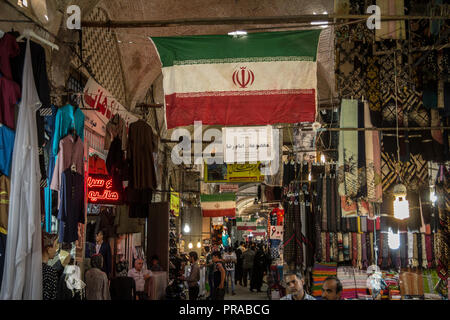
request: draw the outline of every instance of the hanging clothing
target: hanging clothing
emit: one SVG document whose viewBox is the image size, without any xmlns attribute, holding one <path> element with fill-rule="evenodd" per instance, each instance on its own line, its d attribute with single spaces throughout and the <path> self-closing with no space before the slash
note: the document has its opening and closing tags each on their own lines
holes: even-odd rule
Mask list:
<svg viewBox="0 0 450 320">
<path fill-rule="evenodd" d="M 51 184 L 51 189 L 56 191 L 60 191 L 61 185 L 61 180 L 62 174 L 65 170 L 70 169 L 73 164 L 76 166 L 76 172 L 80 174 L 80 175 L 84 175 L 84 165 L 83 161 L 84 153 L 84 147 L 83 143 L 79 137 L 75 137 L 75 139 L 72 135 L 68 135 L 60 141 L 59 152 L 55 166 Z"/>
<path fill-rule="evenodd" d="M 84 177 L 78 173 L 74 172 L 69 168 L 62 173 L 61 178 L 60 203 L 58 217 L 60 223 L 59 238 L 59 242 L 64 243 L 70 243 L 78 240 L 78 223 L 85 224 L 84 207 Z"/>
<path fill-rule="evenodd" d="M 57 155 L 59 152 L 60 140 L 65 137 L 68 133 L 70 129 L 74 128 L 78 136 L 84 141 L 84 121 L 85 117 L 82 111 L 78 108 L 76 108 L 69 104 L 68 104 L 60 108 L 59 108 L 56 116 L 54 136 L 53 139 L 53 154 Z"/>
<path fill-rule="evenodd" d="M 0 173 L 10 177 L 11 171 L 11 163 L 13 151 L 15 135 L 14 131 L 7 127 L 0 124 Z"/>
<path fill-rule="evenodd" d="M 56 300 L 57 289 L 58 281 L 58 275 L 56 269 L 55 269 L 51 266 L 45 263 L 42 263 L 42 270 L 43 296 L 43 300 Z"/>
<path fill-rule="evenodd" d="M 30 47 L 32 67 L 34 80 L 38 97 L 42 104 L 42 108 L 49 108 L 51 104 L 50 99 L 50 88 L 47 73 L 47 69 L 45 49 L 38 43 L 30 41 Z M 45 126 L 44 116 L 40 115 L 40 111 L 36 111 L 36 122 L 37 128 L 36 133 L 38 137 L 39 158 L 41 177 L 45 180 L 47 176 L 43 151 L 46 142 L 44 125 Z M 14 81 L 20 85 L 22 82 L 22 77 L 24 68 L 25 52 L 26 42 L 19 42 L 20 54 L 11 60 L 11 64 Z"/>
<path fill-rule="evenodd" d="M 52 218 L 53 204 L 52 190 L 50 186 L 55 166 L 56 160 L 57 155 L 53 153 L 53 143 L 57 110 L 59 109 L 55 106 L 51 105 L 52 112 L 51 115 L 45 117 L 45 132 L 49 139 L 46 144 L 44 151 L 48 156 L 47 167 L 46 166 L 48 176 L 47 179 L 47 186 L 45 189 L 45 226 L 46 232 L 51 233 L 52 231 Z"/>
<path fill-rule="evenodd" d="M 108 153 L 106 161 L 106 167 L 109 174 L 112 178 L 113 182 L 113 189 L 119 191 L 123 191 L 123 181 L 128 179 L 128 168 L 127 164 L 125 160 L 124 153 L 121 147 L 122 143 L 120 138 L 115 138 L 111 144 Z"/>
<path fill-rule="evenodd" d="M 0 233 L 8 234 L 7 233 L 8 225 L 8 215 L 10 196 L 10 179 L 7 177 L 1 174 L 0 179 Z"/>
<path fill-rule="evenodd" d="M 116 213 L 114 223 L 116 227 L 116 234 L 125 234 L 138 233 L 142 232 L 145 224 L 145 219 L 133 218 L 129 218 L 129 207 L 125 205 L 116 207 Z"/>
<path fill-rule="evenodd" d="M 94 155 L 90 157 L 89 158 L 89 174 L 97 174 L 108 175 L 108 173 L 106 169 L 106 165 L 105 160 L 101 159 L 98 155 Z"/>
<path fill-rule="evenodd" d="M 153 155 L 153 151 L 156 150 L 156 142 L 153 136 L 152 128 L 143 120 L 139 120 L 130 125 L 129 132 L 127 153 L 127 157 L 131 162 L 131 175 L 130 184 L 133 189 L 149 189 L 156 190 L 156 176 Z"/>
<path fill-rule="evenodd" d="M 115 114 L 106 125 L 106 130 L 104 146 L 104 150 L 109 150 L 112 142 L 115 138 L 119 138 L 122 142 L 121 149 L 124 150 L 126 149 L 127 133 L 127 129 L 125 121 L 119 114 Z"/>
<path fill-rule="evenodd" d="M 20 103 L 11 174 L 11 194 L 13 195 L 10 199 L 8 229 L 8 240 L 6 250 L 5 266 L 0 297 L 5 300 L 17 299 L 42 300 L 42 271 L 40 193 L 40 175 L 38 153 L 38 143 L 36 133 L 36 110 L 41 106 L 35 87 L 31 62 L 30 46 L 28 39 L 26 51 L 22 87 L 22 99 Z"/>
<path fill-rule="evenodd" d="M 0 72 L 2 76 L 10 80 L 13 80 L 10 59 L 16 57 L 20 52 L 19 46 L 14 36 L 6 32 L 1 39 L 0 37 Z"/>
<path fill-rule="evenodd" d="M 15 110 L 14 106 L 18 103 L 21 97 L 21 93 L 19 85 L 13 81 L 6 78 L 0 75 L 0 123 L 8 127 L 13 130 L 15 130 Z"/>
</svg>

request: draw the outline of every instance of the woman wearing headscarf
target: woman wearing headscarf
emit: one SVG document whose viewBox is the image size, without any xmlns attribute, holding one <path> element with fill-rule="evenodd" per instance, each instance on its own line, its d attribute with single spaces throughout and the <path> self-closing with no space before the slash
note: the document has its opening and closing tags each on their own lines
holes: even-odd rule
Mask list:
<svg viewBox="0 0 450 320">
<path fill-rule="evenodd" d="M 86 287 L 86 296 L 87 300 L 110 300 L 109 284 L 107 274 L 101 270 L 103 266 L 103 256 L 100 254 L 96 254 L 91 257 L 91 264 L 92 268 L 87 271 L 85 275 Z"/>
</svg>

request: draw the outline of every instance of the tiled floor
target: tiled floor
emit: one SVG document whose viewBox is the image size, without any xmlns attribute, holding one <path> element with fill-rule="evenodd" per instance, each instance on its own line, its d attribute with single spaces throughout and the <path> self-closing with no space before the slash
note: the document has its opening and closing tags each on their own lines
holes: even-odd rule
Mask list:
<svg viewBox="0 0 450 320">
<path fill-rule="evenodd" d="M 230 293 L 225 295 L 225 300 L 268 300 L 267 291 L 267 285 L 263 283 L 262 289 L 261 287 L 262 292 L 250 292 L 249 287 L 247 288 L 243 287 L 238 284 L 235 288 L 236 295 L 231 295 L 231 291 L 230 289 Z"/>
</svg>

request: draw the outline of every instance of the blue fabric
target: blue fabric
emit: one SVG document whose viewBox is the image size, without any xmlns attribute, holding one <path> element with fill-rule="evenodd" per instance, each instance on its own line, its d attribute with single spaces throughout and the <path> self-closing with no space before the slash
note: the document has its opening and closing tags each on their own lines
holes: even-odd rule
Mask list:
<svg viewBox="0 0 450 320">
<path fill-rule="evenodd" d="M 52 178 L 55 165 L 56 156 L 53 152 L 53 144 L 57 111 L 58 113 L 58 109 L 55 105 L 51 105 L 52 115 L 45 118 L 45 130 L 47 134 L 50 138 L 46 147 L 46 151 L 49 156 L 47 172 L 48 172 L 47 182 L 47 186 L 45 189 L 45 220 L 46 232 L 51 233 L 52 215 L 52 192 L 50 186 Z"/>
<path fill-rule="evenodd" d="M 58 214 L 58 219 L 60 222 L 59 242 L 70 243 L 78 240 L 78 223 L 84 223 L 84 177 L 81 175 L 68 169 L 63 172 L 61 177 L 60 206 Z"/>
<path fill-rule="evenodd" d="M 55 128 L 52 145 L 53 152 L 54 156 L 58 154 L 59 144 L 60 140 L 66 136 L 71 128 L 75 128 L 77 134 L 84 142 L 84 121 L 85 117 L 82 111 L 78 107 L 74 112 L 74 108 L 71 104 L 67 104 L 58 110 L 56 116 L 55 124 Z"/>
<path fill-rule="evenodd" d="M 229 236 L 227 233 L 226 235 L 222 235 L 222 243 L 224 247 L 228 247 L 229 246 L 228 241 Z"/>
<path fill-rule="evenodd" d="M 0 172 L 9 177 L 10 177 L 12 156 L 14 146 L 15 132 L 9 128 L 4 125 L 0 125 Z"/>
</svg>

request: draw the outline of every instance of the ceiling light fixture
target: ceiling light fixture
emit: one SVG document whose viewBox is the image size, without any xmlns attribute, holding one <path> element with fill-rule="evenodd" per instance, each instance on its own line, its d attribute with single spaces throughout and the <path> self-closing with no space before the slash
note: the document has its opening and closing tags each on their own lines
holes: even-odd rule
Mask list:
<svg viewBox="0 0 450 320">
<path fill-rule="evenodd" d="M 233 36 L 240 36 L 247 35 L 247 32 L 245 31 L 238 31 L 240 30 L 237 31 L 229 32 L 228 35 Z"/>
</svg>

